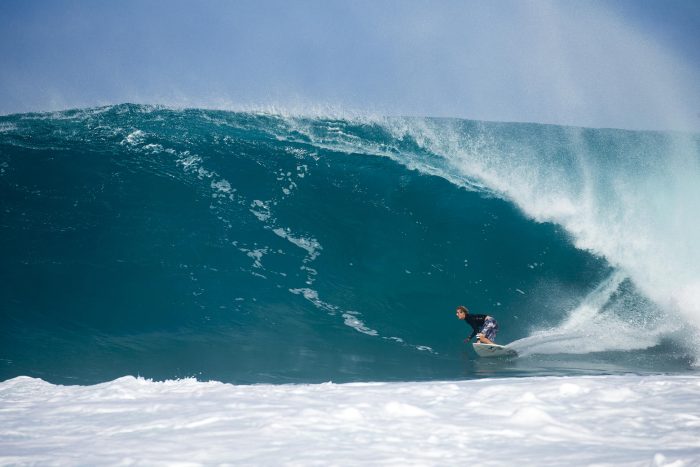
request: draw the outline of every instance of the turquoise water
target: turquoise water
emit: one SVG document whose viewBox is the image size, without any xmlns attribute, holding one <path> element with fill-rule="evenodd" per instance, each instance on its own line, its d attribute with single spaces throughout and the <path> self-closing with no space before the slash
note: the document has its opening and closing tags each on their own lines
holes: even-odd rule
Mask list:
<svg viewBox="0 0 700 467">
<path fill-rule="evenodd" d="M 104 108 L 0 117 L 0 296 L 0 381 L 24 374 L 52 382 L 89 384 L 132 374 L 158 379 L 192 376 L 236 383 L 271 383 L 420 380 L 570 374 L 695 372 L 698 265 L 695 245 L 700 145 L 697 135 L 581 129 L 552 126 L 433 119 L 361 117 L 310 117 L 121 105 Z M 462 341 L 472 330 L 455 318 L 453 309 L 459 304 L 496 317 L 500 324 L 499 342 L 518 344 L 524 357 L 508 361 L 480 360 Z"/>
</svg>

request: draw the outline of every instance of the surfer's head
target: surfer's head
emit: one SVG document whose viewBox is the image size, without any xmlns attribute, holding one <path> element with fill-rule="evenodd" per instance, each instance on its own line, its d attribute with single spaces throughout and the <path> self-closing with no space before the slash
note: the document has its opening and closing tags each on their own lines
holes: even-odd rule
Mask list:
<svg viewBox="0 0 700 467">
<path fill-rule="evenodd" d="M 461 320 L 465 319 L 469 312 L 466 306 L 458 306 L 456 309 L 456 316 Z"/>
</svg>

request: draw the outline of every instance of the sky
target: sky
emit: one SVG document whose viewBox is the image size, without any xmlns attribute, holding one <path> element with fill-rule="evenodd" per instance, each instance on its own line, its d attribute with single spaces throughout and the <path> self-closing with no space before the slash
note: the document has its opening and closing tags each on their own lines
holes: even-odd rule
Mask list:
<svg viewBox="0 0 700 467">
<path fill-rule="evenodd" d="M 91 1 L 45 0 L 0 1 L 0 114 L 99 106 L 126 102 L 240 110 L 253 109 L 305 113 L 334 112 L 469 118 L 482 120 L 539 122 L 592 127 L 700 131 L 700 2 L 689 0 L 474 1 L 466 0 L 300 0 L 174 1 L 157 0 Z"/>
</svg>

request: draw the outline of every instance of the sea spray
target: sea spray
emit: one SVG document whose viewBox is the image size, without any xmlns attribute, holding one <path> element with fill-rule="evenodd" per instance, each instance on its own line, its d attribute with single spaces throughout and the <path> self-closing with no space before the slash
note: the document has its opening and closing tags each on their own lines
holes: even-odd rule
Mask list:
<svg viewBox="0 0 700 467">
<path fill-rule="evenodd" d="M 694 241 L 700 236 L 700 226 L 694 213 L 700 212 L 700 137 L 694 134 L 641 132 L 606 129 L 601 130 L 524 124 L 478 123 L 419 119 L 416 123 L 410 120 L 397 127 L 393 122 L 388 125 L 396 138 L 410 138 L 428 151 L 444 158 L 444 166 L 437 173 L 451 179 L 465 177 L 483 185 L 518 205 L 527 215 L 540 222 L 552 222 L 564 227 L 578 247 L 605 257 L 611 264 L 622 269 L 650 297 L 672 314 L 680 313 L 695 326 L 700 326 L 700 257 Z"/>
</svg>

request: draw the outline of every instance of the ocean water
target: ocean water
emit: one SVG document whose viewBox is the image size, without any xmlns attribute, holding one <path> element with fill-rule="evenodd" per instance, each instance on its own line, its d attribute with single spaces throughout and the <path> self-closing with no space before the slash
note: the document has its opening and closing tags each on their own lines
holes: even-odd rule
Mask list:
<svg viewBox="0 0 700 467">
<path fill-rule="evenodd" d="M 447 380 L 489 377 L 645 373 L 696 373 L 700 316 L 700 221 L 700 138 L 696 135 L 436 119 L 359 116 L 302 116 L 279 113 L 178 110 L 150 106 L 120 105 L 93 109 L 0 117 L 0 296 L 0 381 L 24 375 L 59 384 L 93 384 L 131 375 L 159 380 L 191 377 L 237 384 Z M 499 343 L 511 343 L 523 356 L 513 361 L 481 361 L 462 340 L 472 331 L 453 314 L 460 303 L 500 321 Z"/>
<path fill-rule="evenodd" d="M 527 465 L 698 465 L 700 458 L 699 372 L 700 278 L 700 135 L 444 119 L 174 109 L 127 104 L 92 109 L 0 116 L 0 464 L 247 465 L 445 465 L 477 461 L 483 465 L 512 465 L 514 458 Z M 453 312 L 461 304 L 500 321 L 498 339 L 520 352 L 516 359 L 480 359 L 463 340 L 472 332 Z"/>
</svg>

